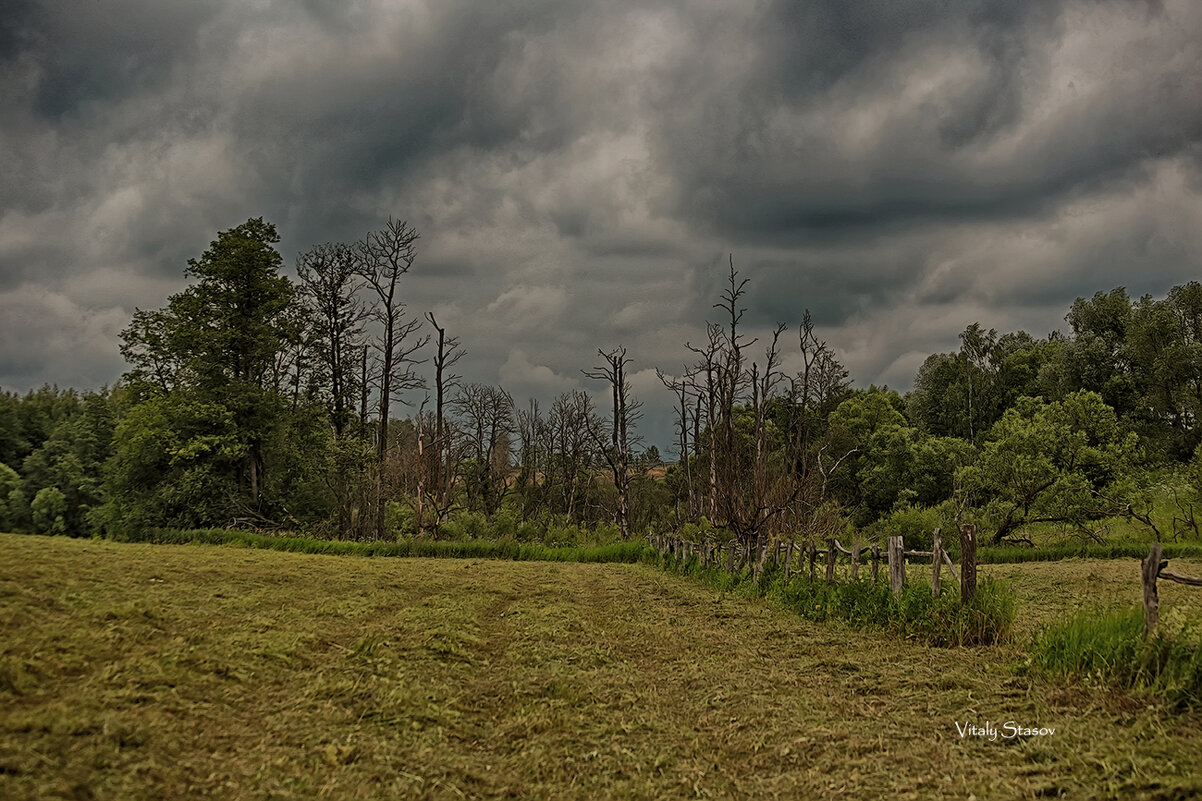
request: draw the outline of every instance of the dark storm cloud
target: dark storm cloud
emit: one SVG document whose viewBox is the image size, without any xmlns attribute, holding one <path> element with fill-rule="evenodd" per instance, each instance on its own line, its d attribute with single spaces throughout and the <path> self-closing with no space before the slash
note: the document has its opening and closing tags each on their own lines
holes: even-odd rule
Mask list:
<svg viewBox="0 0 1202 801">
<path fill-rule="evenodd" d="M 720 76 L 692 77 L 683 113 L 674 113 L 665 128 L 662 150 L 682 185 L 681 210 L 741 241 L 802 240 L 895 231 L 900 226 L 946 220 L 1038 217 L 1072 194 L 1092 191 L 1139 170 L 1147 159 L 1179 154 L 1202 136 L 1202 85 L 1197 57 L 1177 60 L 1162 74 L 1155 43 L 1148 43 L 1148 73 L 1116 84 L 1113 93 L 1089 102 L 1067 103 L 1017 147 L 1005 147 L 1004 137 L 1020 132 L 1051 82 L 1073 78 L 1053 73 L 1050 56 L 1077 19 L 1065 20 L 1066 3 L 848 3 L 832 2 L 777 2 L 758 22 L 758 47 L 740 76 L 727 80 L 724 93 L 708 89 Z M 1149 3 L 1109 4 L 1127 8 L 1133 26 L 1155 12 Z M 1136 67 L 1121 63 L 1107 67 L 1122 79 Z M 856 137 L 856 123 L 869 127 L 867 136 Z"/>
<path fill-rule="evenodd" d="M 26 17 L 24 36 L 31 46 L 26 52 L 39 76 L 33 100 L 34 111 L 59 123 L 89 118 L 95 109 L 146 92 L 155 92 L 180 77 L 176 71 L 198 59 L 194 31 L 217 13 L 221 4 L 208 0 L 184 3 L 146 3 L 139 0 L 109 0 L 40 6 Z"/>
<path fill-rule="evenodd" d="M 470 350 L 462 370 L 472 380 L 504 383 L 518 398 L 589 386 L 578 370 L 594 363 L 597 348 L 628 345 L 648 401 L 648 426 L 665 430 L 652 367 L 679 365 L 716 311 L 731 252 L 748 285 L 748 332 L 763 337 L 776 320 L 796 325 L 806 307 L 859 381 L 906 386 L 926 354 L 956 347 L 956 334 L 971 322 L 1043 333 L 1059 325 L 1072 298 L 1121 284 L 1156 294 L 1197 275 L 1202 261 L 1202 7 L 1190 2 L 780 0 L 752 7 L 712 0 L 567 4 L 550 0 L 260 3 L 115 0 L 60 4 L 14 1 L 0 18 L 0 354 L 0 386 L 21 388 L 46 380 L 92 386 L 118 377 L 117 336 L 135 306 L 156 307 L 183 285 L 183 267 L 221 231 L 257 215 L 278 223 L 285 262 L 318 242 L 355 240 L 393 216 L 409 220 L 423 234 L 405 295 L 415 316 L 430 308 Z"/>
</svg>

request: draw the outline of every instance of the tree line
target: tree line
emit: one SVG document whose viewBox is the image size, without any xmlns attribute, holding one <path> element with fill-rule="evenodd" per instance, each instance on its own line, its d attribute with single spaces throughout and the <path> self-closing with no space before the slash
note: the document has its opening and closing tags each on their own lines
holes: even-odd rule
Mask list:
<svg viewBox="0 0 1202 801">
<path fill-rule="evenodd" d="M 745 324 L 747 279 L 732 261 L 701 341 L 682 343 L 680 368 L 657 372 L 674 400 L 675 460 L 668 465 L 637 436 L 642 404 L 631 392 L 626 347 L 602 348 L 580 375 L 604 391 L 602 407 L 583 389 L 563 393 L 544 410 L 535 399 L 520 407 L 503 387 L 467 381 L 456 371 L 466 347 L 429 312 L 416 316 L 405 303 L 407 276 L 418 254 L 419 233 L 395 219 L 354 243 L 323 243 L 297 256 L 295 282 L 285 276 L 275 226 L 258 217 L 222 233 L 185 269 L 189 284 L 157 310 L 137 310 L 121 338 L 129 370 L 117 385 L 94 393 L 46 388 L 22 396 L 0 392 L 0 528 L 66 534 L 123 534 L 154 527 L 240 526 L 357 539 L 392 538 L 404 533 L 441 537 L 460 515 L 538 528 L 609 526 L 620 538 L 667 528 L 758 543 L 780 537 L 836 535 L 848 527 L 918 536 L 941 523 L 974 521 L 999 542 L 1023 537 L 1034 524 L 1053 525 L 1074 536 L 1100 538 L 1106 521 L 1124 517 L 1151 526 L 1150 469 L 1179 463 L 1198 475 L 1202 384 L 1202 285 L 1174 286 L 1165 298 L 1132 300 L 1122 288 L 1076 300 L 1066 316 L 1070 332 L 1041 338 L 969 325 L 956 352 L 930 355 L 906 395 L 884 388 L 855 389 L 832 347 L 818 337 L 810 313 L 755 338 Z M 1178 498 L 1180 530 L 1198 536 L 1191 494 Z M 393 416 L 397 401 L 412 403 L 406 417 Z"/>
</svg>

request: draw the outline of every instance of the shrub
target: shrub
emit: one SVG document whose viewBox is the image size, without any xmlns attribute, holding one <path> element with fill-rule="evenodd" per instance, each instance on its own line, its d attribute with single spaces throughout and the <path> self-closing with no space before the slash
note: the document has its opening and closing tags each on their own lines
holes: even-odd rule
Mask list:
<svg viewBox="0 0 1202 801">
<path fill-rule="evenodd" d="M 387 530 L 393 533 L 397 539 L 411 538 L 418 535 L 417 520 L 413 508 L 407 504 L 391 501 L 387 501 L 385 509 L 385 523 Z"/>
<path fill-rule="evenodd" d="M 957 542 L 958 535 L 955 520 L 955 511 L 949 501 L 934 507 L 915 506 L 909 503 L 898 504 L 892 511 L 869 526 L 863 531 L 872 542 L 883 543 L 891 536 L 903 536 L 907 549 L 918 550 L 930 550 L 933 543 L 933 530 L 940 527 L 944 533 L 944 547 L 951 550 L 951 546 Z"/>
<path fill-rule="evenodd" d="M 31 505 L 32 516 L 34 528 L 37 533 L 57 535 L 68 533 L 65 518 L 67 510 L 67 503 L 65 494 L 59 488 L 51 486 L 41 489 L 36 495 Z"/>
</svg>

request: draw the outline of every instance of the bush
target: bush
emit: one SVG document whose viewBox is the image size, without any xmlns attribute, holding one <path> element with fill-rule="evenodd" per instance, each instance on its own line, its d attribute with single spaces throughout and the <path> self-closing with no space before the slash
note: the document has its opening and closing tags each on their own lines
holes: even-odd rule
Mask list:
<svg viewBox="0 0 1202 801">
<path fill-rule="evenodd" d="M 387 501 L 385 509 L 385 523 L 387 530 L 393 533 L 397 539 L 411 538 L 418 535 L 417 520 L 413 508 L 407 504 L 394 501 Z"/>
<path fill-rule="evenodd" d="M 1031 659 L 1032 665 L 1047 672 L 1159 697 L 1173 707 L 1197 707 L 1202 705 L 1202 650 L 1197 641 L 1197 632 L 1186 625 L 1174 626 L 1168 621 L 1146 642 L 1143 637 L 1143 615 L 1141 607 L 1133 607 L 1102 613 L 1084 613 L 1043 631 L 1035 640 Z"/>
<path fill-rule="evenodd" d="M 65 494 L 55 486 L 42 488 L 36 495 L 31 505 L 32 516 L 34 529 L 37 533 L 59 535 L 68 533 L 65 519 L 67 508 L 67 503 Z"/>
<path fill-rule="evenodd" d="M 943 529 L 944 549 L 953 550 L 951 546 L 958 543 L 958 530 L 955 519 L 955 510 L 949 501 L 934 507 L 915 506 L 909 503 L 898 504 L 891 512 L 870 525 L 864 531 L 870 541 L 883 544 L 890 536 L 904 536 L 906 548 L 913 550 L 930 550 L 933 544 L 933 531 L 937 528 Z"/>
</svg>

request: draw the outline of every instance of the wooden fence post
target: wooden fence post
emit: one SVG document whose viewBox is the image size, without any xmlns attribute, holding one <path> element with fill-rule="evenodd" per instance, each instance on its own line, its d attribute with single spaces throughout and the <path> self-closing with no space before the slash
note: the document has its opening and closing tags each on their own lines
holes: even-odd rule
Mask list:
<svg viewBox="0 0 1202 801">
<path fill-rule="evenodd" d="M 787 582 L 790 578 L 792 570 L 792 566 L 794 551 L 794 543 L 792 539 L 790 539 L 786 548 L 785 562 L 784 577 Z"/>
<path fill-rule="evenodd" d="M 888 561 L 891 591 L 896 598 L 901 596 L 905 581 L 905 568 L 904 545 L 903 537 L 899 536 L 888 537 Z"/>
<path fill-rule="evenodd" d="M 941 528 L 936 528 L 933 533 L 932 558 L 932 596 L 937 599 L 940 594 L 940 576 L 942 565 Z"/>
<path fill-rule="evenodd" d="M 808 543 L 808 555 L 810 579 L 812 584 L 816 579 L 816 566 L 817 550 L 813 540 Z"/>
<path fill-rule="evenodd" d="M 726 569 L 727 573 L 733 573 L 735 564 L 736 552 L 736 548 L 728 543 L 726 547 L 727 549 Z"/>
<path fill-rule="evenodd" d="M 858 540 L 853 542 L 851 550 L 851 566 L 850 577 L 853 582 L 858 578 L 858 573 L 861 548 L 861 544 Z"/>
<path fill-rule="evenodd" d="M 1158 597 L 1157 580 L 1161 567 L 1162 544 L 1156 543 L 1151 545 L 1148 557 L 1143 561 L 1141 566 L 1144 614 L 1145 625 L 1144 630 L 1144 639 L 1151 635 L 1158 625 Z"/>
<path fill-rule="evenodd" d="M 835 546 L 835 542 L 834 538 L 829 538 L 827 542 L 826 563 L 826 573 L 825 579 L 827 584 L 834 583 L 835 571 L 835 562 L 837 554 Z"/>
<path fill-rule="evenodd" d="M 966 605 L 970 603 L 975 595 L 977 580 L 976 527 L 971 524 L 960 525 L 961 563 L 961 602 Z"/>
<path fill-rule="evenodd" d="M 874 584 L 878 581 L 881 550 L 878 545 L 873 545 L 871 549 L 872 579 Z"/>
</svg>

